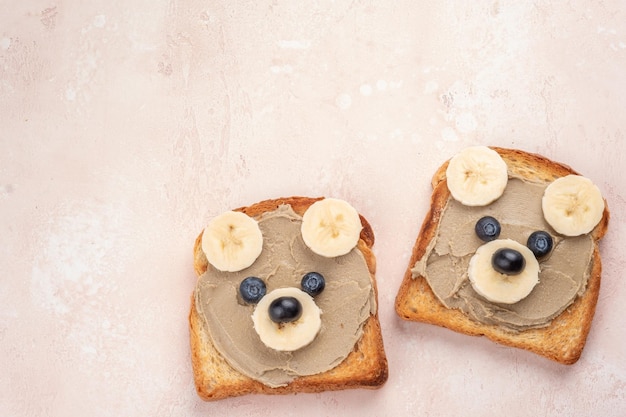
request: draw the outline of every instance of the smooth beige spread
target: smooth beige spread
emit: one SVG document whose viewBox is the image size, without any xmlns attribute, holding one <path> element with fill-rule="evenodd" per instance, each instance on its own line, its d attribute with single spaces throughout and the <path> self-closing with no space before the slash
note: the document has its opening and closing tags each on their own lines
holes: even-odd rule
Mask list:
<svg viewBox="0 0 626 417">
<path fill-rule="evenodd" d="M 533 184 L 516 178 L 510 178 L 504 194 L 492 204 L 482 207 L 466 207 L 449 197 L 437 230 L 438 237 L 432 240 L 425 254 L 412 269 L 413 276 L 424 275 L 435 294 L 446 307 L 459 309 L 481 323 L 499 325 L 514 331 L 546 326 L 572 303 L 576 297 L 584 292 L 591 268 L 593 242 L 590 235 L 569 238 L 558 235 L 544 220 L 541 207 L 541 199 L 546 185 Z M 525 245 L 529 235 L 535 230 L 543 230 L 550 233 L 554 241 L 554 248 L 547 258 L 539 260 L 540 267 L 539 282 L 529 296 L 514 304 L 509 305 L 492 303 L 479 296 L 473 289 L 468 279 L 467 268 L 471 257 L 483 242 L 476 236 L 474 229 L 476 221 L 486 215 L 494 216 L 500 223 L 502 228 L 499 239 L 511 238 Z"/>
<path fill-rule="evenodd" d="M 362 253 L 356 248 L 346 255 L 334 258 L 326 258 L 315 254 L 305 246 L 300 233 L 301 217 L 292 210 L 291 206 L 283 205 L 274 211 L 266 213 L 257 219 L 264 238 L 262 253 L 252 266 L 238 272 L 221 272 L 210 266 L 205 274 L 200 277 L 195 293 L 197 309 L 207 326 L 209 334 L 216 348 L 232 367 L 242 373 L 271 387 L 284 386 L 298 376 L 317 374 L 333 368 L 343 361 L 352 350 L 362 334 L 365 321 L 377 310 L 370 274 Z M 244 304 L 238 294 L 238 288 L 241 281 L 248 276 L 257 276 L 265 281 L 268 293 L 277 288 L 288 287 L 300 288 L 300 282 L 303 275 L 310 271 L 320 272 L 325 278 L 326 286 L 323 292 L 315 297 L 315 301 L 322 312 L 322 326 L 315 340 L 310 344 L 294 352 L 283 352 L 270 349 L 263 344 L 254 329 L 251 317 L 255 306 Z"/>
</svg>

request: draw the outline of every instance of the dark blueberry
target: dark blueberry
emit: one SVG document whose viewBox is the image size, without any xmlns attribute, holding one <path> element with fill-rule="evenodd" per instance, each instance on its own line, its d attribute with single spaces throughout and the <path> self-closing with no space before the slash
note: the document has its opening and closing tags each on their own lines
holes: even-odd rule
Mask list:
<svg viewBox="0 0 626 417">
<path fill-rule="evenodd" d="M 475 231 L 477 235 L 482 241 L 487 242 L 497 239 L 501 231 L 501 227 L 499 222 L 493 217 L 489 216 L 485 216 L 478 220 L 475 225 Z"/>
<path fill-rule="evenodd" d="M 552 238 L 550 234 L 544 231 L 534 231 L 529 237 L 527 241 L 527 247 L 532 251 L 536 258 L 541 258 L 547 255 L 552 250 L 553 246 L 553 242 Z"/>
<path fill-rule="evenodd" d="M 309 272 L 303 276 L 301 282 L 301 286 L 302 290 L 308 294 L 313 297 L 319 294 L 324 290 L 325 286 L 325 280 L 323 276 L 319 273 L 315 272 Z"/>
<path fill-rule="evenodd" d="M 521 273 L 525 266 L 525 260 L 523 255 L 517 250 L 506 248 L 502 248 L 495 252 L 492 258 L 492 265 L 495 270 L 501 273 L 509 275 L 515 275 Z"/>
<path fill-rule="evenodd" d="M 240 283 L 239 290 L 240 294 L 245 303 L 251 304 L 258 303 L 261 299 L 266 293 L 266 285 L 260 278 L 256 277 L 247 277 Z"/>
<path fill-rule="evenodd" d="M 286 323 L 296 321 L 302 315 L 302 305 L 295 297 L 286 296 L 280 297 L 272 301 L 269 307 L 269 318 L 276 323 Z"/>
</svg>

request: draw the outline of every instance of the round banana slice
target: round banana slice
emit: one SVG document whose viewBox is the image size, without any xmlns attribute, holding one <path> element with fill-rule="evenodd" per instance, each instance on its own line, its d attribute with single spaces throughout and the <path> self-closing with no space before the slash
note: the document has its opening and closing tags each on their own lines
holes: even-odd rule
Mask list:
<svg viewBox="0 0 626 417">
<path fill-rule="evenodd" d="M 305 212 L 302 220 L 301 231 L 304 242 L 312 251 L 319 255 L 327 257 L 334 257 L 344 255 L 351 251 L 357 244 L 362 230 L 362 226 L 358 212 L 347 202 L 339 199 L 325 198 L 314 203 Z"/>
<path fill-rule="evenodd" d="M 277 289 L 271 292 L 261 299 L 257 305 L 252 315 L 254 328 L 263 343 L 269 348 L 280 351 L 295 351 L 311 343 L 315 338 L 321 327 L 321 311 L 317 306 L 312 297 L 299 289 L 290 287 Z M 269 313 L 270 304 L 281 297 L 292 297 L 298 300 L 302 308 L 302 313 L 298 319 L 294 321 L 282 323 L 277 323 L 272 320 Z"/>
<path fill-rule="evenodd" d="M 513 240 L 507 239 L 499 239 L 487 243 L 481 246 L 470 260 L 468 271 L 468 275 L 471 285 L 477 293 L 489 301 L 497 303 L 513 304 L 527 297 L 539 281 L 539 265 L 532 252 L 525 246 Z M 504 274 L 496 271 L 492 265 L 492 258 L 499 249 L 512 249 L 517 251 L 524 257 L 525 267 L 520 273 L 513 275 Z"/>
<path fill-rule="evenodd" d="M 469 206 L 484 206 L 498 199 L 503 193 L 508 181 L 508 175 L 506 163 L 497 152 L 485 146 L 473 146 L 465 149 L 450 159 L 446 172 L 447 184 L 453 198 L 463 204 Z"/>
<path fill-rule="evenodd" d="M 201 243 L 204 252 L 210 264 L 220 271 L 231 272 L 240 271 L 252 265 L 262 251 L 263 237 L 257 222 L 246 214 L 240 212 L 228 211 L 212 219 L 204 230 Z"/>
<path fill-rule="evenodd" d="M 544 218 L 558 233 L 568 236 L 576 236 L 588 233 L 599 223 L 602 218 L 605 206 L 601 193 L 597 186 L 590 179 L 577 175 L 567 175 L 556 180 L 547 186 L 542 199 L 542 207 Z"/>
</svg>

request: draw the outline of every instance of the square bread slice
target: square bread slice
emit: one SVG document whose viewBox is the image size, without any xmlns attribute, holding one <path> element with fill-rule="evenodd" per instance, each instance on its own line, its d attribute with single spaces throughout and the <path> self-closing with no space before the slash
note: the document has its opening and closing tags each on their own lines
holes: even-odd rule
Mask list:
<svg viewBox="0 0 626 417">
<path fill-rule="evenodd" d="M 192 296 L 189 317 L 192 366 L 197 393 L 203 399 L 208 401 L 249 394 L 282 394 L 339 390 L 355 388 L 378 388 L 386 382 L 388 375 L 388 367 L 383 342 L 380 324 L 377 313 L 371 314 L 364 324 L 363 335 L 356 344 L 353 351 L 337 366 L 323 373 L 298 377 L 285 386 L 272 388 L 237 371 L 228 363 L 215 347 L 206 326 L 195 305 L 194 296 Z M 281 205 L 290 205 L 297 214 L 302 215 L 310 205 L 322 198 L 290 197 L 263 201 L 250 206 L 235 209 L 253 217 L 275 210 Z M 374 236 L 372 228 L 363 216 L 359 215 L 363 227 L 357 247 L 362 253 L 366 261 L 376 299 L 377 293 L 375 276 L 376 262 L 371 248 L 374 243 Z M 207 259 L 201 248 L 202 232 L 196 240 L 194 246 L 194 269 L 199 277 L 209 268 Z"/>
<path fill-rule="evenodd" d="M 446 182 L 446 171 L 448 160 L 435 173 L 431 182 L 433 189 L 429 211 L 426 215 L 413 248 L 410 260 L 396 298 L 395 307 L 397 313 L 402 319 L 438 325 L 462 333 L 475 336 L 484 336 L 500 344 L 527 350 L 564 364 L 572 364 L 578 360 L 585 345 L 594 314 L 599 292 L 601 276 L 601 260 L 597 242 L 606 234 L 609 217 L 609 213 L 606 203 L 602 219 L 590 233 L 593 240 L 592 265 L 585 292 L 546 327 L 529 329 L 515 332 L 498 325 L 483 324 L 471 318 L 460 310 L 448 308 L 437 298 L 426 279 L 420 275 L 414 277 L 411 270 L 418 261 L 422 259 L 433 239 L 437 239 L 438 227 L 445 207 L 451 195 Z M 577 173 L 569 166 L 552 161 L 542 156 L 518 150 L 492 147 L 506 162 L 509 175 L 514 174 L 535 183 L 549 183 L 560 177 Z"/>
</svg>

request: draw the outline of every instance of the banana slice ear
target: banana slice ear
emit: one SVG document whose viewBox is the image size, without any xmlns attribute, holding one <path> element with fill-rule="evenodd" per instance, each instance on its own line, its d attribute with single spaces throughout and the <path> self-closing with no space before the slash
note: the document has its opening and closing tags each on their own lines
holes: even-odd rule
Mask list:
<svg viewBox="0 0 626 417">
<path fill-rule="evenodd" d="M 357 210 L 344 200 L 328 198 L 313 203 L 305 212 L 302 219 L 301 232 L 304 242 L 314 253 L 326 257 L 335 257 L 347 254 L 356 246 L 359 240 L 362 226 Z"/>
<path fill-rule="evenodd" d="M 236 272 L 244 269 L 253 264 L 262 251 L 263 243 L 263 236 L 256 220 L 241 212 L 227 211 L 212 219 L 203 232 L 201 245 L 209 263 L 218 270 L 226 272 Z"/>
<path fill-rule="evenodd" d="M 568 175 L 557 179 L 548 185 L 544 192 L 542 200 L 542 209 L 545 220 L 557 232 L 566 236 L 577 236 L 589 233 L 602 219 L 605 207 L 605 202 L 599 189 L 590 179 L 577 175 Z"/>
<path fill-rule="evenodd" d="M 450 159 L 446 172 L 447 183 L 449 191 L 454 199 L 467 206 L 485 206 L 496 200 L 503 194 L 508 182 L 508 171 L 506 163 L 498 153 L 492 149 L 485 146 L 473 146 L 464 149 Z"/>
</svg>

